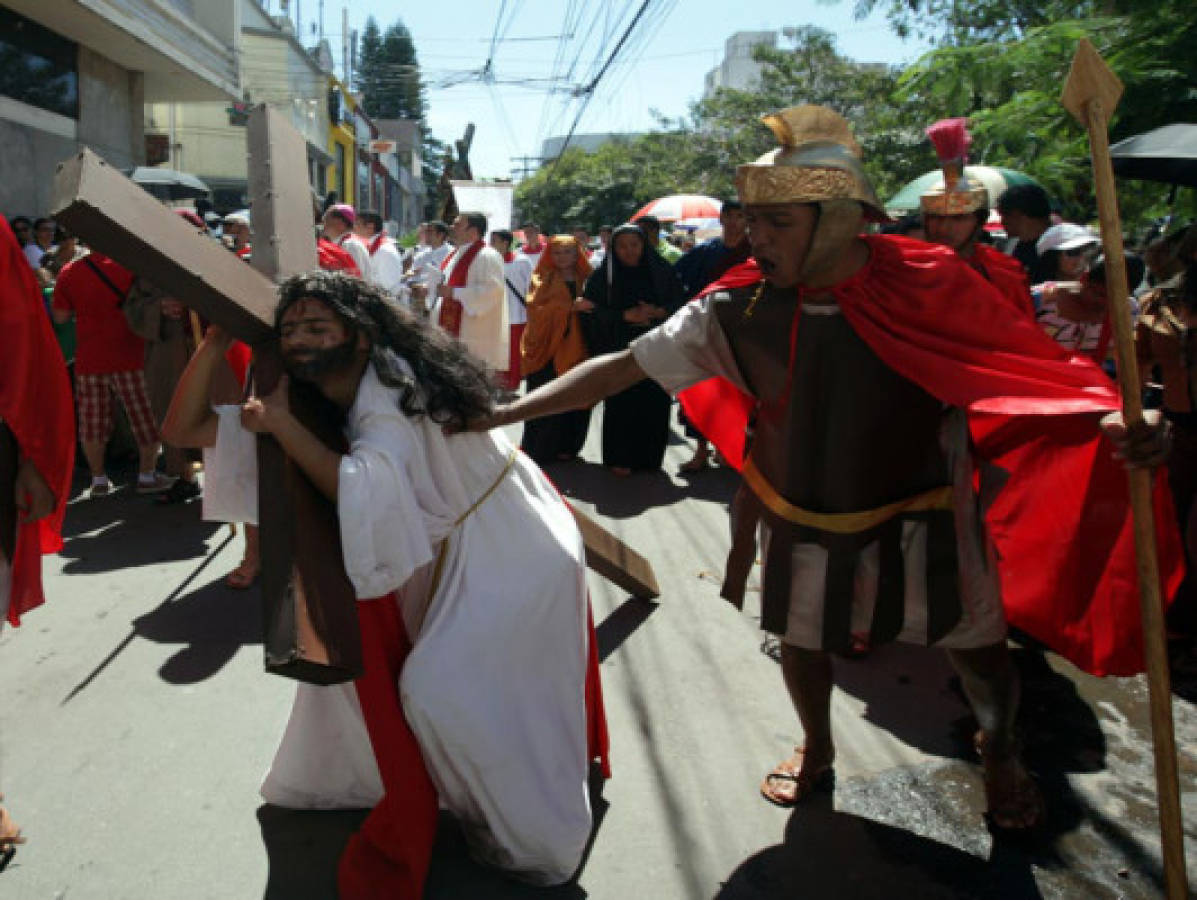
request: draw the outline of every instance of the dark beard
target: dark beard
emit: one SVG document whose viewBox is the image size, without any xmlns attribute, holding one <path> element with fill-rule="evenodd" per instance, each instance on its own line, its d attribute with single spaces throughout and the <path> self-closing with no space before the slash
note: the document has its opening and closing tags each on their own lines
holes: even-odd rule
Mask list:
<svg viewBox="0 0 1197 900">
<path fill-rule="evenodd" d="M 302 354 L 302 359 L 296 358 L 296 354 L 288 353 L 283 356 L 284 366 L 290 376 L 300 381 L 314 381 L 326 375 L 337 372 L 349 367 L 354 361 L 355 343 L 351 338 L 331 348 L 306 351 Z"/>
</svg>

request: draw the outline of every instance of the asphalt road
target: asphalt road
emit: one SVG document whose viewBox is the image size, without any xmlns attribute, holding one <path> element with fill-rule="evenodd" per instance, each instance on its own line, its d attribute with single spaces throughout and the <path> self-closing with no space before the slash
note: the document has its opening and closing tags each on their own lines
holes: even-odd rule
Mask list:
<svg viewBox="0 0 1197 900">
<path fill-rule="evenodd" d="M 676 438 L 662 474 L 617 479 L 598 466 L 597 418 L 583 462 L 555 467 L 550 473 L 564 492 L 653 560 L 664 593 L 657 603 L 637 601 L 590 575 L 613 748 L 614 778 L 592 786 L 596 825 L 592 848 L 575 883 L 546 891 L 521 887 L 470 862 L 452 820 L 443 818 L 427 894 L 428 898 L 696 898 L 1159 897 L 1161 876 L 1143 679 L 1095 680 L 1037 649 L 1015 648 L 1025 681 L 1023 723 L 1029 760 L 1051 805 L 1046 826 L 1029 841 L 995 840 L 983 825 L 983 793 L 968 739 L 973 727 L 942 653 L 903 647 L 881 648 L 865 661 L 837 661 L 836 719 L 838 789 L 793 811 L 778 810 L 758 798 L 759 779 L 802 738 L 775 661 L 762 651 L 753 591 L 742 614 L 717 597 L 727 538 L 726 504 L 736 485 L 730 472 L 714 470 L 685 479 L 672 474 L 690 449 Z M 65 552 L 45 562 L 49 603 L 0 635 L 0 786 L 29 839 L 0 880 L 2 900 L 330 898 L 337 854 L 361 813 L 298 813 L 264 807 L 256 791 L 286 719 L 293 686 L 262 671 L 258 594 L 225 589 L 220 579 L 239 559 L 241 538 L 199 520 L 197 505 L 161 508 L 125 489 L 104 500 L 76 499 L 69 509 Z M 1197 720 L 1191 703 L 1178 696 L 1176 712 L 1191 874 L 1196 877 Z"/>
</svg>

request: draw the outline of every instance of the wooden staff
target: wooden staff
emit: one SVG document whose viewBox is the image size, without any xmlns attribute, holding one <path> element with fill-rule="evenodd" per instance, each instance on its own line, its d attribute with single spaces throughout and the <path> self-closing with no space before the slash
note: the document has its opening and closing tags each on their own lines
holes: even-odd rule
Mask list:
<svg viewBox="0 0 1197 900">
<path fill-rule="evenodd" d="M 1108 122 L 1122 94 L 1123 85 L 1089 41 L 1081 39 L 1060 101 L 1088 132 L 1106 268 L 1106 286 L 1113 329 L 1124 422 L 1129 429 L 1143 422 L 1139 375 L 1135 352 L 1121 226 L 1108 140 Z M 1180 900 L 1188 895 L 1170 682 L 1152 503 L 1152 472 L 1144 468 L 1129 469 L 1129 486 L 1134 529 L 1145 654 L 1149 688 L 1153 746 L 1167 900 Z"/>
</svg>

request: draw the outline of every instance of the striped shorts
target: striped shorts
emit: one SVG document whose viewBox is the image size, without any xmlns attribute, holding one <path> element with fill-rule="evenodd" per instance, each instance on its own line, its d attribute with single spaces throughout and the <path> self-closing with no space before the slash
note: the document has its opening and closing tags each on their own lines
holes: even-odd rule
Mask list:
<svg viewBox="0 0 1197 900">
<path fill-rule="evenodd" d="M 159 435 L 151 409 L 143 370 L 99 374 L 76 374 L 76 392 L 80 441 L 96 443 L 107 441 L 113 425 L 111 395 L 115 392 L 126 412 L 136 443 L 140 446 L 157 443 Z"/>
</svg>

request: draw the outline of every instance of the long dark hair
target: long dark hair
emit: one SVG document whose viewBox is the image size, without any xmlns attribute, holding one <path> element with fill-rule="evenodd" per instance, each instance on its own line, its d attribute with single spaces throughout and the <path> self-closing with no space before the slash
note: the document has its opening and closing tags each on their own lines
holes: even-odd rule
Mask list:
<svg viewBox="0 0 1197 900">
<path fill-rule="evenodd" d="M 427 416 L 436 423 L 465 428 L 470 421 L 491 414 L 495 400 L 495 386 L 487 367 L 469 353 L 465 346 L 434 325 L 414 315 L 377 288 L 342 272 L 317 271 L 289 278 L 280 285 L 275 321 L 278 329 L 285 311 L 301 299 L 315 299 L 325 304 L 345 323 L 352 337 L 363 332 L 369 340 L 371 361 L 381 382 L 399 390 L 399 407 L 409 417 Z M 403 361 L 411 367 L 410 375 Z"/>
</svg>

